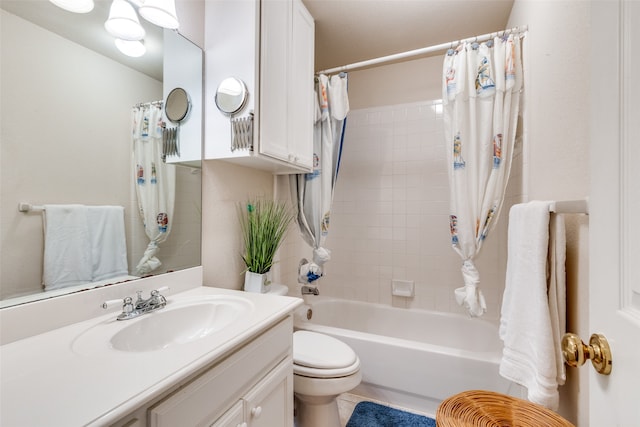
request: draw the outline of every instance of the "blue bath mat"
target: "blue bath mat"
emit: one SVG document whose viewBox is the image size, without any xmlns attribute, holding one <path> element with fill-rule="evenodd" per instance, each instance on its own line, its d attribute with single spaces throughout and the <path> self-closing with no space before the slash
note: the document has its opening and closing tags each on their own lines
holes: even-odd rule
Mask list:
<svg viewBox="0 0 640 427">
<path fill-rule="evenodd" d="M 346 426 L 347 427 L 436 427 L 435 419 L 424 416 L 410 413 L 371 402 L 364 401 L 357 404 Z"/>
</svg>

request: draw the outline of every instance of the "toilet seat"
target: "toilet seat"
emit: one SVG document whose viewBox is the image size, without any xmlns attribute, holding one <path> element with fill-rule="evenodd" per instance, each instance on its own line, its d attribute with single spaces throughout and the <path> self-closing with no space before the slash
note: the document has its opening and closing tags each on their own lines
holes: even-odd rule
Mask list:
<svg viewBox="0 0 640 427">
<path fill-rule="evenodd" d="M 294 363 L 293 368 L 294 374 L 312 378 L 322 378 L 326 379 L 337 378 L 348 376 L 358 372 L 360 365 L 359 359 L 352 365 L 344 368 L 328 369 L 320 369 L 307 367 L 299 365 Z"/>
<path fill-rule="evenodd" d="M 358 371 L 360 364 L 359 359 L 353 350 L 346 344 L 330 336 L 318 333 L 307 331 L 296 331 L 293 335 L 293 348 L 294 374 L 315 378 L 336 378 L 351 375 Z"/>
</svg>

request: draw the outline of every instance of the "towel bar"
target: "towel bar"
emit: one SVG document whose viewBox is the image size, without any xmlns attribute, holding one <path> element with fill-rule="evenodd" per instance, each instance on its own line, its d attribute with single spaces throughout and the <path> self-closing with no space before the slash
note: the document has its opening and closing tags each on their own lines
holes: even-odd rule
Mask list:
<svg viewBox="0 0 640 427">
<path fill-rule="evenodd" d="M 18 208 L 19 212 L 27 213 L 33 211 L 37 212 L 41 212 L 45 210 L 44 206 L 37 205 L 33 205 L 29 203 L 22 202 L 18 204 Z"/>
<path fill-rule="evenodd" d="M 583 200 L 558 201 L 551 203 L 549 207 L 549 211 L 560 214 L 570 213 L 583 214 L 589 215 L 589 209 L 588 198 Z"/>
</svg>

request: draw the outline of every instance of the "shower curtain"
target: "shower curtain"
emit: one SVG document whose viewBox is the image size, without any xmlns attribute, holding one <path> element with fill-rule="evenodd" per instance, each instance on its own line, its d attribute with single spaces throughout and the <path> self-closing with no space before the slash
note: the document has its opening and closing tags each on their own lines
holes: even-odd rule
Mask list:
<svg viewBox="0 0 640 427">
<path fill-rule="evenodd" d="M 329 229 L 331 204 L 333 199 L 333 192 L 338 173 L 347 113 L 349 109 L 346 72 L 329 78 L 325 75 L 318 75 L 315 86 L 316 98 L 316 115 L 314 132 L 313 173 L 290 175 L 290 184 L 292 199 L 296 213 L 296 220 L 304 240 L 313 250 L 312 262 L 304 258 L 299 262 L 298 282 L 303 283 L 312 283 L 323 275 L 323 266 L 330 258 L 330 251 L 323 247 Z"/>
<path fill-rule="evenodd" d="M 495 225 L 503 201 L 510 170 L 519 108 L 519 99 L 523 81 L 520 46 L 520 35 L 498 37 L 483 43 L 463 43 L 456 50 L 450 49 L 445 56 L 443 68 L 443 82 L 444 124 L 448 158 L 448 171 L 450 186 L 450 230 L 453 249 L 461 256 L 464 286 L 455 290 L 456 301 L 465 308 L 471 316 L 481 316 L 486 310 L 485 298 L 479 288 L 480 278 L 473 261 L 481 249 L 483 242 Z"/>
<path fill-rule="evenodd" d="M 137 274 L 147 274 L 161 266 L 160 260 L 155 256 L 159 249 L 159 245 L 167 239 L 171 231 L 172 226 L 175 195 L 175 166 L 166 164 L 162 159 L 162 102 L 154 102 L 133 107 L 133 159 L 135 175 L 134 179 L 138 204 L 139 213 L 143 223 L 145 232 L 150 241 L 141 260 L 137 263 L 136 270 Z"/>
</svg>

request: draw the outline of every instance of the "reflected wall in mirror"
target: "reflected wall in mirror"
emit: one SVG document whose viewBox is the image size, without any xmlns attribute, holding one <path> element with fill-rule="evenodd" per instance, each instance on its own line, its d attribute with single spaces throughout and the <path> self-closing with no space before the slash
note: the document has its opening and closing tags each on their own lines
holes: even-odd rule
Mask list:
<svg viewBox="0 0 640 427">
<path fill-rule="evenodd" d="M 149 242 L 138 214 L 132 157 L 132 108 L 137 104 L 163 100 L 162 61 L 149 73 L 138 71 L 54 33 L 11 12 L 11 4 L 26 4 L 43 8 L 41 15 L 56 13 L 56 7 L 46 0 L 29 1 L 3 1 L 1 7 L 1 88 L 2 96 L 0 194 L 0 307 L 10 306 L 93 286 L 87 285 L 43 293 L 43 212 L 18 212 L 18 204 L 24 201 L 35 205 L 58 204 L 110 205 L 124 206 L 128 269 L 129 275 L 135 276 L 134 270 Z M 163 264 L 150 274 L 157 274 L 200 265 L 201 217 L 201 175 L 196 162 L 190 161 L 186 167 L 177 162 L 174 219 L 171 235 L 161 246 L 157 256 Z M 76 19 L 80 16 L 62 11 L 65 19 Z M 200 120 L 194 108 L 187 121 Z M 63 26 L 70 27 L 76 25 L 68 20 Z M 103 33 L 103 27 L 94 30 Z"/>
</svg>

